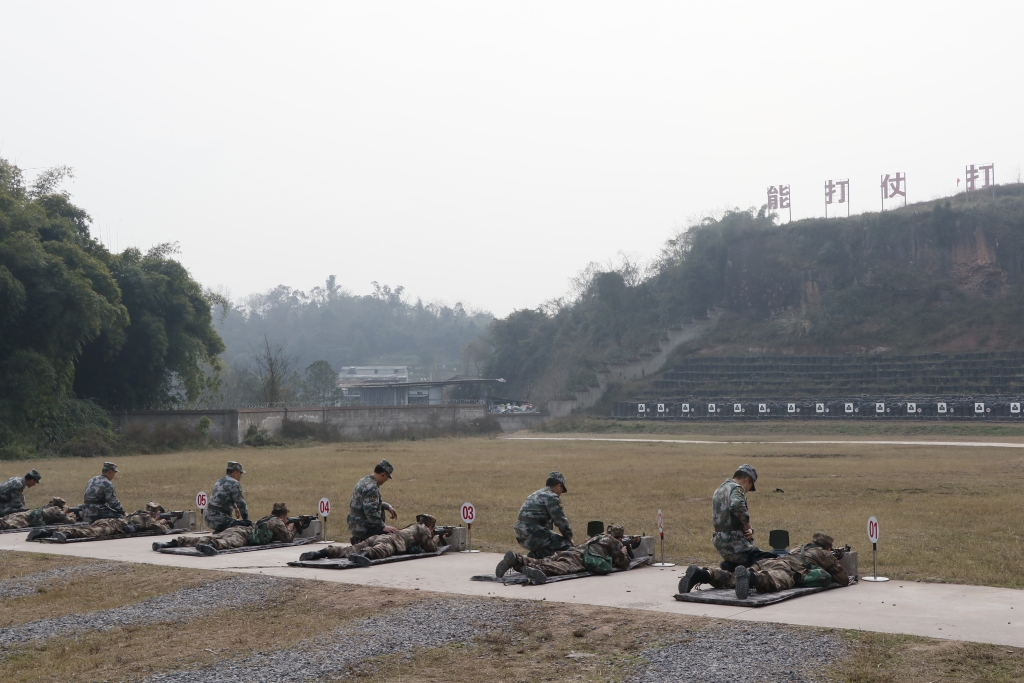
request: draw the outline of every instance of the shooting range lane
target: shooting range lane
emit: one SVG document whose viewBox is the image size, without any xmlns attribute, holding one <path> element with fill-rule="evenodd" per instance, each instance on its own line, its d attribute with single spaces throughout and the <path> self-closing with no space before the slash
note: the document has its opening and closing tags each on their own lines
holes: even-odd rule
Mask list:
<svg viewBox="0 0 1024 683">
<path fill-rule="evenodd" d="M 490 553 L 468 554 L 450 553 L 437 557 L 344 571 L 288 567 L 286 562 L 297 560 L 300 548 L 287 548 L 212 557 L 197 558 L 163 554 L 151 551 L 152 538 L 125 539 L 83 544 L 47 545 L 26 542 L 21 534 L 0 535 L 0 549 L 160 565 L 228 571 L 485 597 L 490 596 L 553 601 L 741 620 L 907 634 L 937 638 L 1024 647 L 1024 591 L 1004 588 L 892 581 L 880 584 L 860 583 L 852 587 L 815 594 L 758 609 L 677 602 L 673 597 L 685 567 L 666 568 L 640 567 L 632 571 L 541 586 L 510 586 L 469 580 L 474 575 L 492 573 L 501 555 Z"/>
<path fill-rule="evenodd" d="M 512 441 L 583 441 L 606 442 L 662 443 L 693 445 L 748 444 L 822 445 L 898 446 L 959 447 L 1024 448 L 1024 442 L 1018 443 L 1011 442 L 955 441 L 905 441 L 861 439 L 839 440 L 773 440 L 769 439 L 755 440 L 736 440 L 694 439 L 607 437 L 562 437 L 510 436 L 497 438 Z"/>
</svg>

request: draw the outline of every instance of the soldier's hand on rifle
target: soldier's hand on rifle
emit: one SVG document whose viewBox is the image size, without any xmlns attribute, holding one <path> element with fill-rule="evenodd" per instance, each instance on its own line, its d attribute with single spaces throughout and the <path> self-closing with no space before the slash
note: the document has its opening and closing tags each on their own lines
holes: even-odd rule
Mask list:
<svg viewBox="0 0 1024 683">
<path fill-rule="evenodd" d="M 385 524 L 384 528 L 384 532 L 390 534 L 398 534 L 399 530 L 396 528 Z"/>
<path fill-rule="evenodd" d="M 387 511 L 391 518 L 392 519 L 396 519 L 398 515 L 396 508 L 394 506 L 390 506 Z"/>
</svg>

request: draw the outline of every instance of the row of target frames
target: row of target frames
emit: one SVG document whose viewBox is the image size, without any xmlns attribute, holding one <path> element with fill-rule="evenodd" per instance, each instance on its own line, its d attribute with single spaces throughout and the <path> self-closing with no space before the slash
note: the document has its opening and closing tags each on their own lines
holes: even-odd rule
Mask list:
<svg viewBox="0 0 1024 683">
<path fill-rule="evenodd" d="M 617 402 L 613 404 L 613 417 L 645 419 L 657 419 L 713 417 L 849 417 L 853 418 L 898 417 L 1018 418 L 1022 418 L 1021 401 L 925 400 L 921 401 L 833 401 L 749 402 Z"/>
</svg>

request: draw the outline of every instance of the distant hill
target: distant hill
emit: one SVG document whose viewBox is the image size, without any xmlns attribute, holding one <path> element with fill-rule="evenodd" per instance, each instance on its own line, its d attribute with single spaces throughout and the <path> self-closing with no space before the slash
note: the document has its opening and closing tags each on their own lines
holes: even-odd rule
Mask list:
<svg viewBox="0 0 1024 683">
<path fill-rule="evenodd" d="M 691 318 L 703 318 L 711 307 L 723 310 L 718 323 L 706 335 L 680 346 L 667 368 L 695 356 L 822 355 L 882 355 L 1024 350 L 1024 184 L 995 187 L 995 195 L 978 193 L 911 205 L 900 209 L 845 218 L 808 219 L 781 225 L 763 211 L 734 211 L 686 229 L 668 242 L 646 277 L 628 268 L 610 273 L 593 270 L 580 280 L 575 299 L 540 310 L 519 311 L 491 325 L 492 354 L 486 373 L 511 379 L 510 389 L 535 400 L 551 398 L 590 383 L 601 365 L 633 356 L 650 347 L 668 327 Z"/>
</svg>

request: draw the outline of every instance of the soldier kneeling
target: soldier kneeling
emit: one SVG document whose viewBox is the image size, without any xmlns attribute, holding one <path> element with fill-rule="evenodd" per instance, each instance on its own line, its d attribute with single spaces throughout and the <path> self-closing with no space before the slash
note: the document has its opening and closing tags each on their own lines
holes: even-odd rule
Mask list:
<svg viewBox="0 0 1024 683">
<path fill-rule="evenodd" d="M 849 585 L 849 577 L 839 562 L 845 549 L 833 550 L 834 538 L 819 532 L 813 535 L 812 542 L 794 549 L 788 555 L 756 562 L 749 569 L 739 565 L 733 573 L 717 568 L 700 568 L 695 565 L 689 566 L 679 585 L 679 593 L 687 593 L 700 584 L 709 584 L 714 588 L 726 589 L 735 588 L 737 599 L 746 600 L 752 587 L 760 593 L 772 593 L 808 584 L 808 577 L 815 568 L 822 570 L 834 582 L 842 586 Z M 815 582 L 811 585 L 829 585 Z"/>
<path fill-rule="evenodd" d="M 155 542 L 152 547 L 155 552 L 164 548 L 183 547 L 195 547 L 202 555 L 215 556 L 219 551 L 249 546 L 267 545 L 274 542 L 291 543 L 295 537 L 295 524 L 287 522 L 289 511 L 284 502 L 278 502 L 273 505 L 271 514 L 259 520 L 251 526 L 232 526 L 211 536 L 180 536 L 166 543 Z"/>
<path fill-rule="evenodd" d="M 436 552 L 441 541 L 435 533 L 436 519 L 428 514 L 420 514 L 415 517 L 417 522 L 395 532 L 372 536 L 363 541 L 346 547 L 332 545 L 325 549 L 304 553 L 299 557 L 300 561 L 308 561 L 325 558 L 337 559 L 346 558 L 358 566 L 370 566 L 372 560 L 382 559 L 401 554 L 411 554 Z"/>
<path fill-rule="evenodd" d="M 147 531 L 155 531 L 161 534 L 166 534 L 170 529 L 171 523 L 160 518 L 160 514 L 164 512 L 164 508 L 155 502 L 149 502 L 145 508 L 119 518 L 105 519 L 100 519 L 86 526 L 80 527 L 64 527 L 57 529 L 35 529 L 28 535 L 27 540 L 38 538 L 51 537 L 54 541 L 63 543 L 69 539 L 78 538 L 92 538 L 125 534 L 130 534 Z"/>
<path fill-rule="evenodd" d="M 639 538 L 624 540 L 624 528 L 617 524 L 610 524 L 605 532 L 592 537 L 581 545 L 567 550 L 560 551 L 541 559 L 519 554 L 509 551 L 497 565 L 495 571 L 496 577 L 501 578 L 510 570 L 516 570 L 527 576 L 531 584 L 544 584 L 549 576 L 562 576 L 587 571 L 599 574 L 608 574 L 614 569 L 628 570 L 633 556 L 632 549 L 639 545 Z"/>
</svg>

